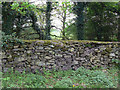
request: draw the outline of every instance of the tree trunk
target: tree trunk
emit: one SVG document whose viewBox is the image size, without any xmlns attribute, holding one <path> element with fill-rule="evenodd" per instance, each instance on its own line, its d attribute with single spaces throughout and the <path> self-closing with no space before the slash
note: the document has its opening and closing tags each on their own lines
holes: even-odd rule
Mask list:
<svg viewBox="0 0 120 90">
<path fill-rule="evenodd" d="M 51 13 L 52 7 L 51 9 L 52 5 L 51 7 L 52 3 L 53 2 L 45 2 L 47 3 L 46 14 L 46 28 L 45 26 L 46 30 L 46 39 L 49 40 L 51 39 L 50 36 L 51 23 L 50 16 L 51 18 Z"/>
<path fill-rule="evenodd" d="M 66 17 L 66 13 L 64 9 L 63 14 L 64 14 L 63 19 L 63 25 L 62 30 L 63 30 L 62 34 L 63 34 L 62 40 L 65 40 L 65 27 Z M 63 7 L 64 7 L 64 6 L 63 5 Z"/>
<path fill-rule="evenodd" d="M 75 12 L 77 16 L 76 20 L 77 18 L 76 22 L 77 32 L 77 36 L 78 40 L 83 40 L 84 38 L 84 18 L 83 13 L 85 5 L 85 3 L 83 2 L 77 2 L 77 6 L 75 6 Z"/>
<path fill-rule="evenodd" d="M 119 4 L 118 3 L 119 7 L 118 11 L 119 9 L 118 14 L 119 18 L 118 19 L 118 34 L 117 38 L 120 43 L 120 1 Z"/>
<path fill-rule="evenodd" d="M 9 6 L 13 3 L 11 2 L 3 2 L 2 5 L 2 22 L 3 20 L 2 25 L 2 30 L 6 33 L 4 34 L 9 35 L 13 33 L 13 29 L 14 21 L 13 23 L 15 16 L 16 15 L 12 15 L 15 13 L 11 10 L 11 6 Z"/>
<path fill-rule="evenodd" d="M 40 28 L 39 27 L 37 23 L 35 22 L 37 22 L 37 18 L 33 11 L 32 11 L 30 15 L 30 16 L 32 20 L 32 26 L 34 30 L 36 30 L 39 36 L 39 39 L 42 40 L 44 39 L 44 34 Z"/>
</svg>

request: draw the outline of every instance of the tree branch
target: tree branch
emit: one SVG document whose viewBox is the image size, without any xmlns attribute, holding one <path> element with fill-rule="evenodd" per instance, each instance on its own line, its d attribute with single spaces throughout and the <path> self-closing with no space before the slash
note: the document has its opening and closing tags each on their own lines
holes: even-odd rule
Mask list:
<svg viewBox="0 0 120 90">
<path fill-rule="evenodd" d="M 54 28 L 58 29 L 62 31 L 62 29 L 52 25 L 51 28 L 56 27 Z"/>
</svg>

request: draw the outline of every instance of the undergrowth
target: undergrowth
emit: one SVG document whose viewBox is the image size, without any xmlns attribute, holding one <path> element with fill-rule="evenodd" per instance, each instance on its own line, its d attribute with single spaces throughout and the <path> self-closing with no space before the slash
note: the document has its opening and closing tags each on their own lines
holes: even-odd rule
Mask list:
<svg viewBox="0 0 120 90">
<path fill-rule="evenodd" d="M 2 88 L 117 88 L 118 82 L 118 68 L 114 67 L 109 69 L 102 69 L 90 70 L 83 68 L 85 67 L 80 67 L 75 71 L 71 70 L 63 71 L 62 70 L 56 71 L 48 71 L 44 69 L 44 74 L 37 72 L 35 73 L 37 74 L 29 73 L 26 74 L 25 71 L 23 73 L 19 73 L 17 70 L 15 73 L 11 70 L 8 70 L 10 71 L 6 73 L 2 73 Z"/>
</svg>

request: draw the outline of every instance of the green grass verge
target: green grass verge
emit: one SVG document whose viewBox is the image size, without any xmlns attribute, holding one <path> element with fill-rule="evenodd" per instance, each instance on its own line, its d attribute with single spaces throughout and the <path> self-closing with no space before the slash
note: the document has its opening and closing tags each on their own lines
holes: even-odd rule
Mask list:
<svg viewBox="0 0 120 90">
<path fill-rule="evenodd" d="M 30 73 L 26 73 L 28 74 L 24 73 L 26 72 L 20 73 L 16 71 L 15 74 L 12 70 L 6 73 L 3 73 L 2 76 L 2 88 L 117 88 L 119 78 L 118 77 L 118 73 L 119 69 L 116 67 L 114 67 L 107 69 L 100 68 L 100 69 L 89 70 L 82 67 L 81 67 L 75 71 L 72 70 L 62 71 L 61 70 L 57 72 L 58 71 L 48 71 L 44 70 L 44 74 L 37 72 L 36 74 Z"/>
</svg>

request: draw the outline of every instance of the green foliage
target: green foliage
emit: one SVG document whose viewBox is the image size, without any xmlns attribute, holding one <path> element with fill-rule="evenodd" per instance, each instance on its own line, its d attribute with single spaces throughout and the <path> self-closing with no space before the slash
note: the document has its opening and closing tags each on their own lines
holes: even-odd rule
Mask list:
<svg viewBox="0 0 120 90">
<path fill-rule="evenodd" d="M 46 79 L 43 76 L 35 75 L 34 74 L 26 75 L 26 78 L 25 79 L 27 80 L 25 82 L 24 85 L 27 86 L 34 88 L 35 86 L 36 88 L 40 88 L 41 86 L 44 86 L 45 87 L 45 82 L 46 82 Z M 21 77 L 21 78 L 23 78 Z M 38 83 L 36 84 L 36 83 Z M 37 85 L 37 84 L 39 84 Z"/>
<path fill-rule="evenodd" d="M 46 78 L 44 76 L 36 75 L 31 73 L 31 74 L 22 73 L 22 74 L 16 71 L 15 73 L 11 72 L 8 73 L 2 76 L 7 77 L 2 79 L 3 81 L 2 80 L 3 84 L 3 87 L 8 86 L 11 88 L 14 87 L 15 88 L 16 86 L 16 88 L 20 87 L 33 88 L 43 88 L 44 87 L 45 89 L 45 82 L 47 82 Z"/>
<path fill-rule="evenodd" d="M 36 40 L 34 39 L 39 38 L 39 36 L 35 30 L 31 27 L 29 28 L 27 28 L 23 31 L 21 31 L 19 37 L 20 35 L 19 39 L 32 40 Z"/>
<path fill-rule="evenodd" d="M 118 67 L 120 68 L 120 60 L 118 59 L 112 59 L 112 63 L 113 63 Z"/>
<path fill-rule="evenodd" d="M 55 10 L 56 14 L 52 15 L 61 20 L 62 24 L 62 28 L 58 28 L 56 25 L 56 29 L 60 29 L 61 34 L 60 38 L 54 38 L 57 39 L 61 39 L 61 37 L 64 39 L 70 39 L 74 40 L 80 38 L 81 36 L 81 39 L 98 40 L 108 41 L 118 41 L 118 39 L 120 35 L 118 35 L 119 28 L 119 24 L 118 20 L 120 11 L 118 2 L 102 2 L 80 3 L 76 2 L 76 4 L 72 2 L 66 1 L 68 2 L 62 2 L 60 3 L 56 2 L 52 2 L 52 4 L 51 8 Z M 23 36 L 19 34 L 20 29 L 21 31 L 25 30 L 24 26 L 22 29 L 23 24 L 21 23 L 25 23 L 24 18 L 18 15 L 21 15 L 27 17 L 29 17 L 29 12 L 30 14 L 32 10 L 38 17 L 36 18 L 38 19 L 40 24 L 42 25 L 38 26 L 41 28 L 46 32 L 45 28 L 46 22 L 47 20 L 49 24 L 50 20 L 52 22 L 52 18 L 51 20 L 47 19 L 46 17 L 46 13 L 50 14 L 45 10 L 47 6 L 47 4 L 43 4 L 39 5 L 39 7 L 32 4 L 30 4 L 27 2 L 13 2 L 9 3 L 2 3 L 3 5 L 2 12 L 3 10 L 3 29 L 6 34 L 10 34 L 14 31 L 13 30 L 17 32 L 18 29 L 18 33 L 17 34 L 21 36 Z M 38 32 L 37 32 L 38 34 L 32 34 L 28 36 L 30 37 L 26 39 L 28 39 L 34 37 L 39 37 L 39 34 Z M 73 21 L 73 19 L 69 19 L 71 18 L 71 14 L 78 14 L 76 15 L 78 16 L 74 15 L 75 17 Z M 70 24 L 73 24 L 75 19 L 76 19 L 76 24 L 78 21 L 78 25 L 76 26 Z M 20 20 L 19 20 L 21 24 L 15 24 L 19 17 Z M 73 13 L 74 9 L 75 7 L 76 9 L 76 13 Z M 17 30 L 15 27 L 13 27 L 14 25 L 17 26 Z M 57 32 L 54 36 L 53 34 L 54 37 L 57 36 Z M 48 11 L 49 11 L 50 8 L 48 6 Z M 35 20 L 33 21 L 36 21 L 35 23 L 38 21 Z M 40 30 L 35 29 L 38 31 Z M 83 12 L 81 11 L 82 9 L 83 11 Z M 52 29 L 52 24 L 51 27 Z M 82 36 L 84 35 L 85 37 Z M 9 29 L 10 27 L 10 31 Z M 13 5 L 10 5 L 11 4 Z"/>
<path fill-rule="evenodd" d="M 120 63 L 120 60 L 116 59 L 112 59 L 112 62 L 118 64 Z"/>
<path fill-rule="evenodd" d="M 21 45 L 25 43 L 23 42 L 21 42 L 23 41 L 15 37 L 17 35 L 14 33 L 11 34 L 13 35 L 5 35 L 5 33 L 3 32 L 1 32 L 2 37 L 0 41 L 2 42 L 1 46 L 3 49 L 7 49 L 11 48 L 15 45 L 17 44 L 21 44 Z"/>
<path fill-rule="evenodd" d="M 17 3 L 19 2 L 15 2 L 10 6 L 12 6 L 11 9 L 15 10 L 21 14 L 24 15 L 26 14 L 26 9 L 30 11 L 35 10 L 33 11 L 37 11 L 36 6 L 34 5 L 32 5 L 27 2 Z"/>
<path fill-rule="evenodd" d="M 89 86 L 90 85 L 99 85 L 105 88 L 114 87 L 115 87 L 115 84 L 113 84 L 112 77 L 108 76 L 107 75 L 106 73 L 102 72 L 100 71 L 102 70 L 93 70 L 95 71 L 85 69 L 85 68 L 82 67 L 78 69 L 73 73 L 74 77 L 73 79 L 77 80 L 78 78 L 79 82 L 79 83 L 83 83 L 83 80 L 85 84 Z"/>
<path fill-rule="evenodd" d="M 71 12 L 72 14 L 72 10 L 73 4 L 70 2 L 63 2 L 59 3 L 54 3 L 54 7 L 57 7 L 56 9 L 58 15 L 55 14 L 56 17 L 57 15 L 57 18 L 61 21 L 62 25 L 62 28 L 55 28 L 61 30 L 61 36 L 63 40 L 67 39 L 69 38 L 67 38 L 65 33 L 67 32 L 66 27 L 67 27 L 70 22 L 71 24 L 71 20 L 67 21 L 67 20 L 70 16 Z M 59 6 L 59 9 L 58 7 Z"/>
<path fill-rule="evenodd" d="M 103 70 L 99 69 L 101 70 L 88 70 L 83 67 L 81 67 L 75 71 L 71 71 L 71 70 L 60 72 L 61 71 L 55 72 L 57 71 L 50 72 L 52 71 L 46 71 L 46 74 L 36 73 L 38 74 L 26 73 L 25 72 L 21 73 L 17 72 L 17 70 L 14 74 L 13 70 L 9 70 L 9 72 L 5 73 L 3 73 L 2 82 L 2 87 L 17 88 L 47 88 L 45 87 L 54 88 L 72 88 L 74 84 L 76 86 L 74 88 L 106 88 L 116 88 L 118 83 L 118 76 L 116 76 L 116 74 L 118 71 L 117 67 L 116 69 L 115 67 L 108 70 L 107 69 L 107 73 L 101 71 Z M 50 76 L 49 74 L 48 76 L 47 72 L 49 73 L 51 72 Z M 55 73 L 56 73 L 56 77 L 54 77 Z M 77 87 L 75 84 L 78 84 Z M 57 77 L 57 75 L 58 75 L 60 76 Z"/>
<path fill-rule="evenodd" d="M 118 16 L 117 12 L 119 11 L 118 8 L 117 2 L 108 2 L 110 3 L 106 2 L 108 3 L 104 2 L 100 3 L 101 2 L 93 2 L 95 3 L 91 2 L 93 3 L 89 3 L 86 9 L 87 14 L 85 14 L 86 18 L 85 27 L 84 31 L 85 29 L 85 39 L 94 40 L 95 40 L 112 41 L 110 40 L 115 41 L 117 41 L 117 33 L 115 32 L 118 32 L 117 26 L 115 25 L 118 25 L 118 22 L 116 22 L 117 20 L 116 16 Z"/>
<path fill-rule="evenodd" d="M 77 40 L 77 32 L 75 24 L 71 24 L 71 25 L 66 26 L 65 30 L 66 36 L 67 37 L 71 40 Z"/>
<path fill-rule="evenodd" d="M 54 87 L 55 88 L 68 88 L 72 87 L 73 83 L 71 79 L 64 77 L 61 81 L 57 81 Z"/>
</svg>

